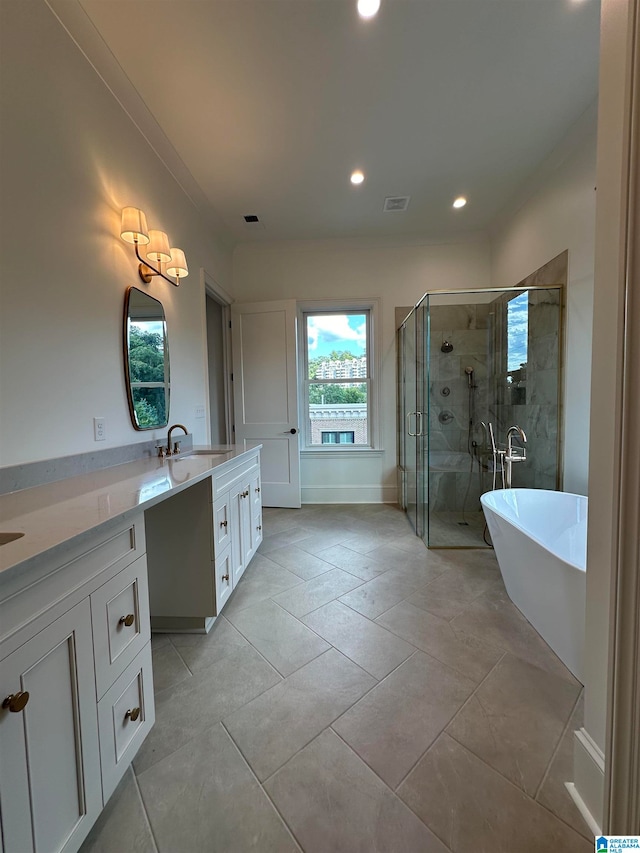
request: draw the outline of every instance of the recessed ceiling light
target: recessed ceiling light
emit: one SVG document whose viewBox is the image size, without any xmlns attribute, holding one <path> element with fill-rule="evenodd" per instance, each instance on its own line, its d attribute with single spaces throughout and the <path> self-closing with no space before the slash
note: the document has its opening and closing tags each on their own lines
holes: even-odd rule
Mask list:
<svg viewBox="0 0 640 853">
<path fill-rule="evenodd" d="M 358 0 L 357 7 L 359 15 L 363 18 L 371 18 L 377 13 L 380 7 L 380 0 Z"/>
<path fill-rule="evenodd" d="M 467 203 L 467 199 L 465 197 L 459 196 L 461 197 L 456 198 L 453 203 L 453 207 L 457 209 L 460 208 L 464 207 Z"/>
<path fill-rule="evenodd" d="M 360 170 L 356 170 L 351 174 L 350 179 L 351 183 L 357 185 L 363 183 L 364 179 L 364 173 Z"/>
</svg>

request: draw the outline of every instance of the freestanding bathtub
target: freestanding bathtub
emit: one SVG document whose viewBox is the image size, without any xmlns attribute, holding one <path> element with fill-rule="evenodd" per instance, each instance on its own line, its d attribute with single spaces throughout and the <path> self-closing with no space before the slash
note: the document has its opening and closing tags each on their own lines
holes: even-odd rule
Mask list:
<svg viewBox="0 0 640 853">
<path fill-rule="evenodd" d="M 509 596 L 523 614 L 574 675 L 583 683 L 583 662 L 585 631 L 587 497 L 555 491 L 528 489 L 509 489 L 487 492 L 480 497 L 503 579 Z"/>
</svg>

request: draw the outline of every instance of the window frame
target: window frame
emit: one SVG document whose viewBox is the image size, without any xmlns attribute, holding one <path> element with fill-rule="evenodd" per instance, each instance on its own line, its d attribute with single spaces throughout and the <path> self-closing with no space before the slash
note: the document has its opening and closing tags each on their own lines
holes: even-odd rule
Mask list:
<svg viewBox="0 0 640 853">
<path fill-rule="evenodd" d="M 302 454 L 345 454 L 380 453 L 379 380 L 380 373 L 378 361 L 379 346 L 377 345 L 378 325 L 377 319 L 379 299 L 368 299 L 363 301 L 327 300 L 299 303 L 298 308 L 298 331 L 299 365 L 298 394 L 299 398 L 300 450 Z M 366 315 L 367 333 L 366 349 L 367 367 L 367 377 L 360 380 L 358 384 L 367 385 L 367 418 L 368 440 L 366 444 L 310 444 L 311 434 L 309 411 L 309 389 L 312 385 L 329 384 L 354 384 L 354 377 L 348 377 L 343 379 L 309 380 L 307 317 L 320 314 L 362 314 Z"/>
</svg>

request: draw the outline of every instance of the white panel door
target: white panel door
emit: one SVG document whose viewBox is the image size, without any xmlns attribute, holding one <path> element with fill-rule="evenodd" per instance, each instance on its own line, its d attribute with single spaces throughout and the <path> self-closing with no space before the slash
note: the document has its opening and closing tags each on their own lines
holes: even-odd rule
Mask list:
<svg viewBox="0 0 640 853">
<path fill-rule="evenodd" d="M 298 429 L 296 307 L 295 301 L 236 304 L 232 305 L 232 329 L 235 429 L 235 442 L 248 449 L 261 444 L 262 502 L 264 506 L 300 507 L 300 474 Z"/>
</svg>

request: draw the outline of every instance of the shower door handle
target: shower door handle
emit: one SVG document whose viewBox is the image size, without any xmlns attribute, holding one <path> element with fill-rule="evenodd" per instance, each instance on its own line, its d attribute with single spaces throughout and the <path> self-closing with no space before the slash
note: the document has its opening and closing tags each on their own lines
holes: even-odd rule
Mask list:
<svg viewBox="0 0 640 853">
<path fill-rule="evenodd" d="M 418 412 L 408 412 L 406 416 L 407 424 L 407 434 L 411 437 L 417 437 L 419 433 L 417 431 L 417 422 Z M 412 432 L 410 427 L 411 423 L 410 419 L 412 415 L 416 415 L 416 432 Z"/>
<path fill-rule="evenodd" d="M 423 420 L 423 412 L 419 411 L 413 412 L 408 412 L 406 417 L 407 419 L 407 432 L 410 437 L 422 437 L 425 435 L 422 430 Z M 410 424 L 410 417 L 415 414 L 416 420 L 416 431 L 411 433 Z"/>
</svg>

